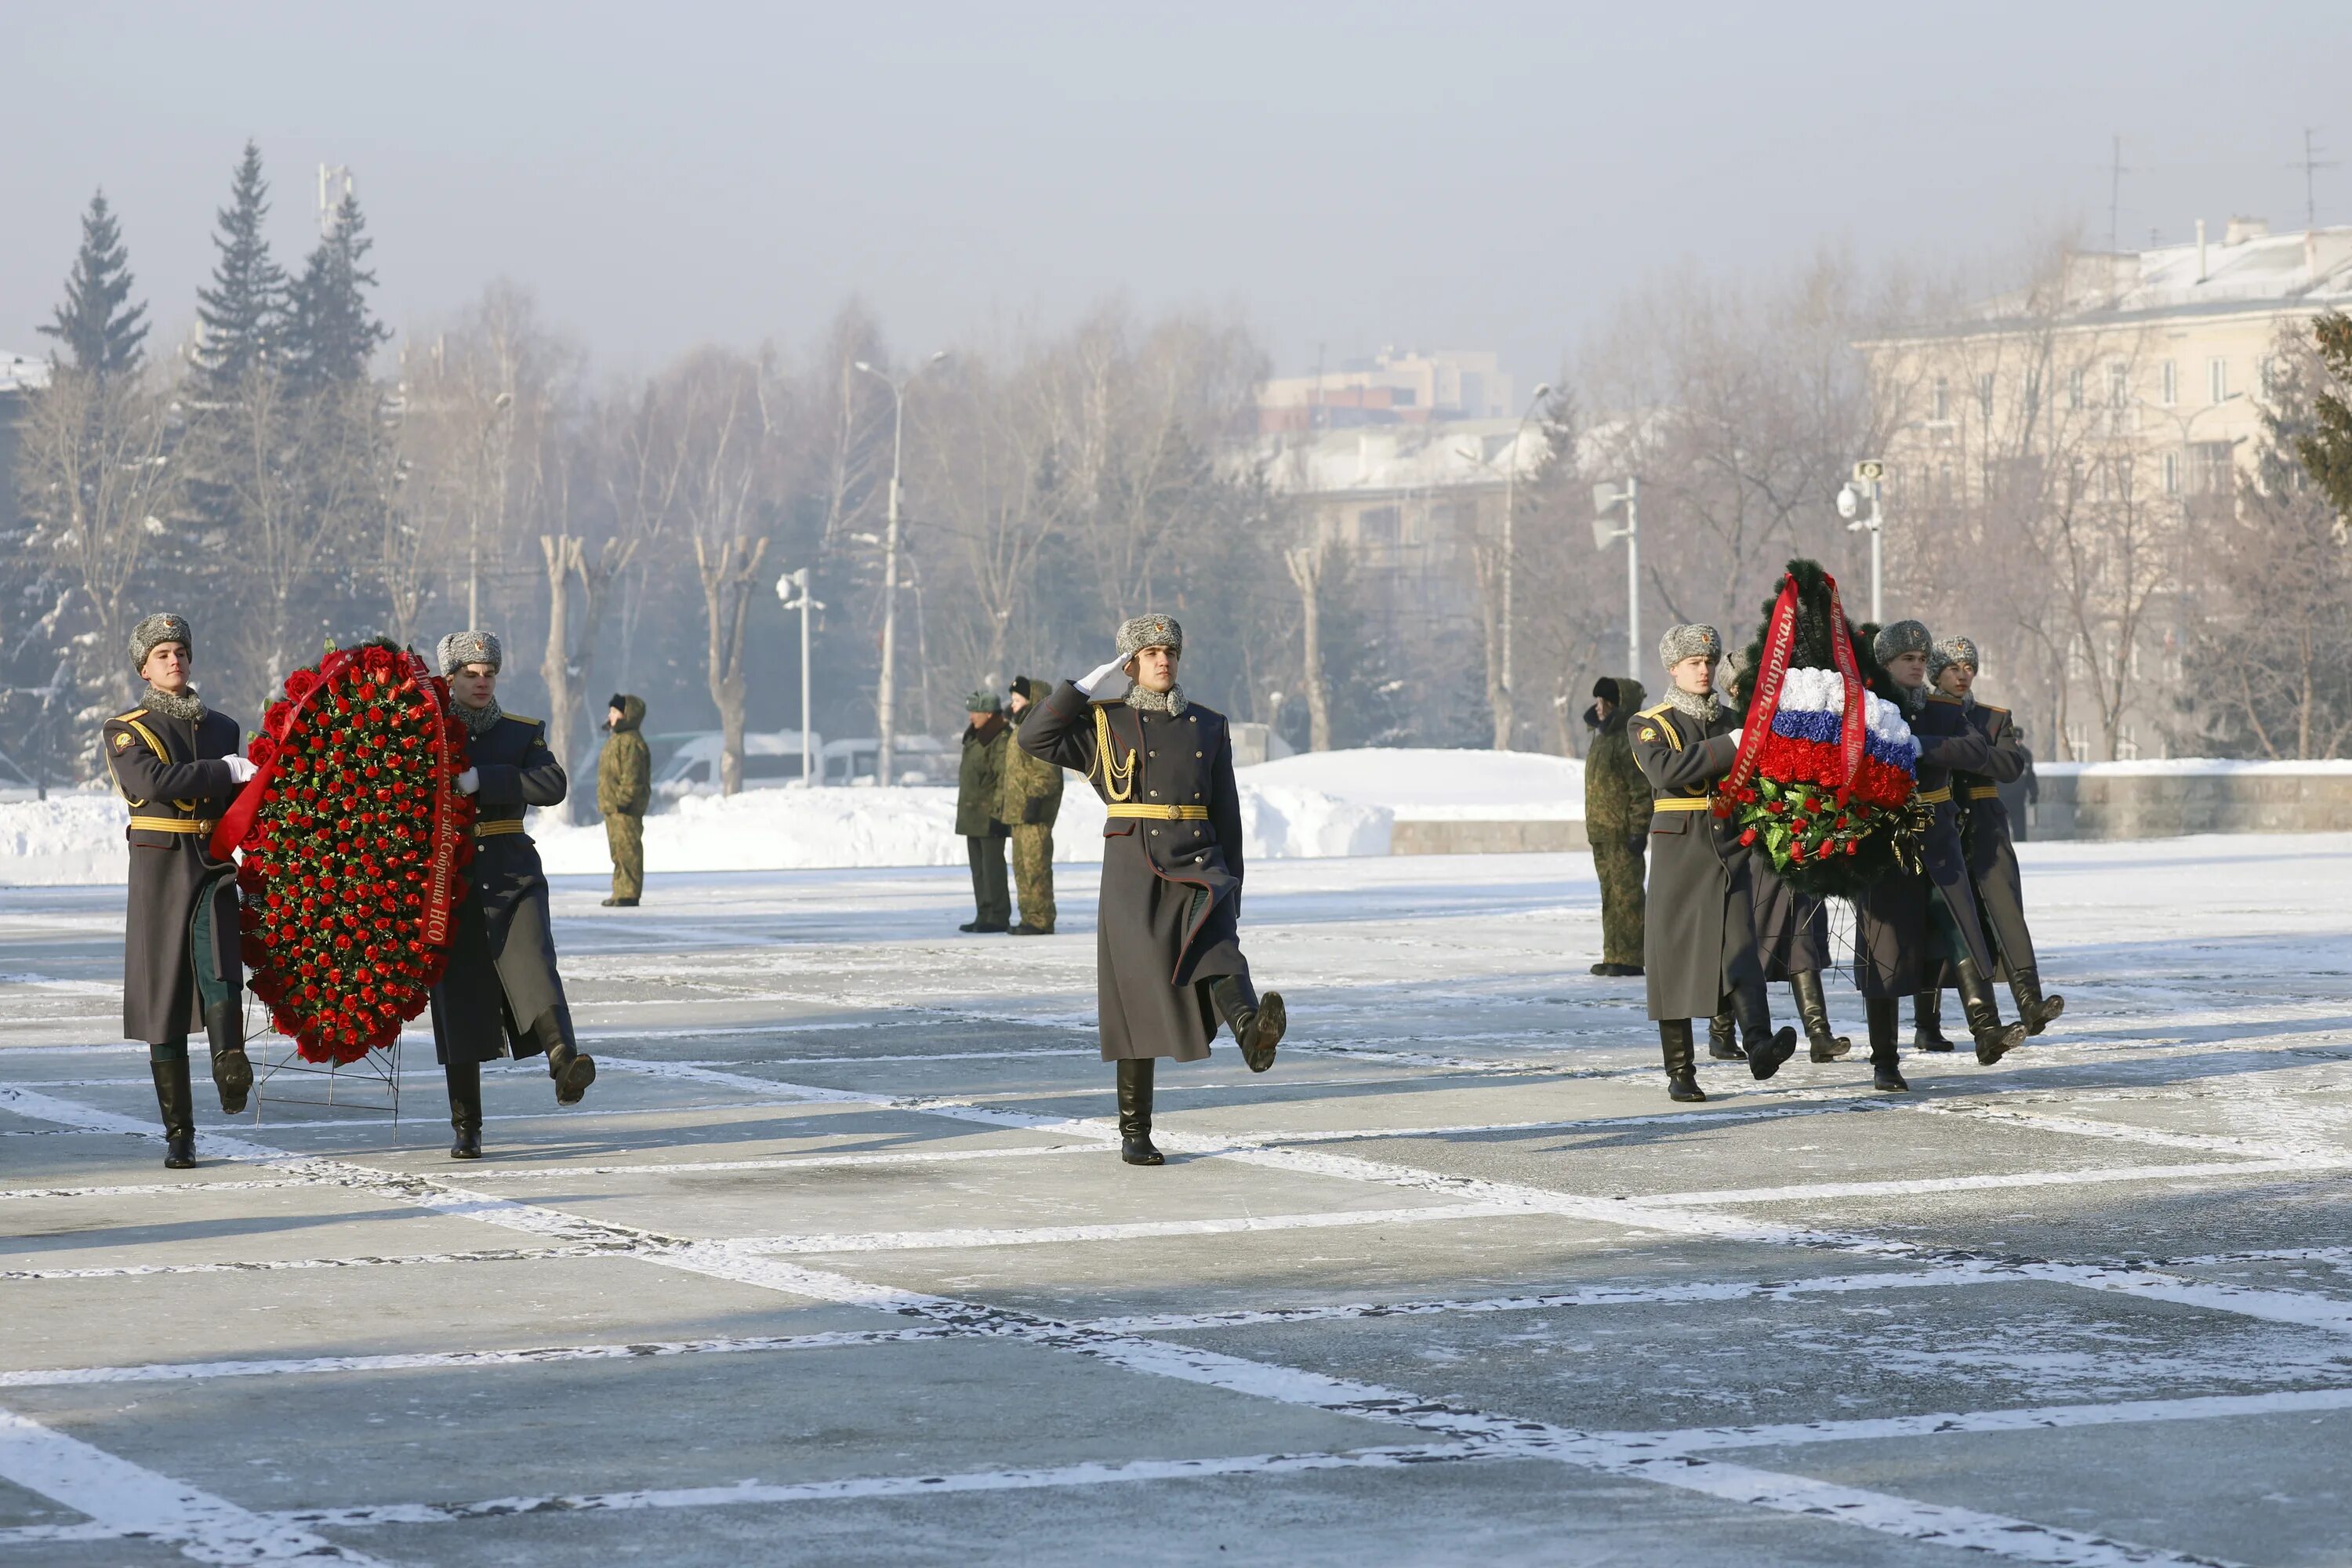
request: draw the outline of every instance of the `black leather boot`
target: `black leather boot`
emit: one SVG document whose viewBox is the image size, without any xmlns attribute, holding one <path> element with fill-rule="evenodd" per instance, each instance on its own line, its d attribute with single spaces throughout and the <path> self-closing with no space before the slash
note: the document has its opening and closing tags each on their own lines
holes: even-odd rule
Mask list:
<svg viewBox="0 0 2352 1568">
<path fill-rule="evenodd" d="M 1899 1002 L 1897 998 L 1865 998 L 1866 1023 L 1871 1050 L 1870 1059 L 1874 1069 L 1874 1089 L 1888 1092 L 1908 1092 L 1909 1087 L 1898 1068 Z"/>
<path fill-rule="evenodd" d="M 1286 1029 L 1286 1012 L 1281 994 L 1270 992 L 1260 1001 L 1253 1001 L 1251 984 L 1243 976 L 1219 976 L 1209 984 L 1213 1005 L 1229 1027 L 1246 1064 L 1254 1073 L 1268 1070 L 1275 1063 L 1277 1047 Z"/>
<path fill-rule="evenodd" d="M 166 1139 L 165 1169 L 191 1169 L 197 1163 L 194 1152 L 194 1103 L 189 1064 L 183 1047 L 177 1057 L 163 1060 L 151 1060 L 152 1074 Z"/>
<path fill-rule="evenodd" d="M 2042 993 L 2037 973 L 2032 969 L 2011 973 L 2011 987 L 2019 1015 L 2026 1024 L 2028 1036 L 2039 1036 L 2049 1024 L 2063 1014 L 2065 1005 L 2063 994 Z"/>
<path fill-rule="evenodd" d="M 2024 1022 L 2002 1025 L 1993 987 L 1971 958 L 1962 958 L 1956 966 L 1956 985 L 1963 1003 L 1964 1015 L 1975 1043 L 1979 1065 L 1992 1065 L 2025 1040 L 2029 1027 Z"/>
<path fill-rule="evenodd" d="M 1797 1030 L 1790 1026 L 1774 1032 L 1771 1023 L 1768 993 L 1762 982 L 1743 984 L 1733 993 L 1732 1003 L 1738 1020 L 1745 1053 L 1753 1077 L 1759 1081 L 1770 1079 L 1796 1051 Z"/>
<path fill-rule="evenodd" d="M 1818 971 L 1793 974 L 1789 983 L 1810 1047 L 1811 1059 L 1817 1063 L 1833 1061 L 1848 1054 L 1853 1047 L 1850 1038 L 1832 1034 L 1824 992 Z"/>
<path fill-rule="evenodd" d="M 1154 1058 L 1123 1058 L 1117 1063 L 1117 1087 L 1122 1161 L 1130 1164 L 1150 1166 L 1164 1165 L 1164 1157 L 1150 1140 Z"/>
<path fill-rule="evenodd" d="M 1706 1098 L 1696 1079 L 1694 1031 L 1691 1019 L 1660 1020 L 1658 1026 L 1670 1099 L 1676 1101 L 1703 1102 Z"/>
<path fill-rule="evenodd" d="M 482 1122 L 480 1062 L 472 1059 L 452 1060 L 445 1065 L 454 1138 L 450 1152 L 452 1159 L 471 1160 L 481 1158 L 480 1131 Z"/>
<path fill-rule="evenodd" d="M 1954 1045 L 1943 1033 L 1940 1026 L 1940 988 L 1930 988 L 1917 993 L 1914 998 L 1915 1032 L 1912 1047 L 1916 1051 L 1948 1052 L 1954 1050 Z"/>
<path fill-rule="evenodd" d="M 205 1014 L 209 1043 L 212 1076 L 223 1112 L 233 1115 L 245 1111 L 255 1076 L 246 1052 L 242 1027 L 243 1009 L 235 996 L 208 1007 Z"/>
<path fill-rule="evenodd" d="M 1734 1014 L 1727 1010 L 1717 1014 L 1709 1020 L 1709 1057 L 1714 1059 L 1737 1060 L 1747 1059 L 1748 1054 L 1736 1040 Z"/>
</svg>

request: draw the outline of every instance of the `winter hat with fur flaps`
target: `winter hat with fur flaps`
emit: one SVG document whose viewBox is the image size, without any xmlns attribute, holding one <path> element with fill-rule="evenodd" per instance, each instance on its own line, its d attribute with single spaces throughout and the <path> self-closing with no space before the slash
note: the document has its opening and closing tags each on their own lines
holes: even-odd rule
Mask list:
<svg viewBox="0 0 2352 1568">
<path fill-rule="evenodd" d="M 147 659 L 156 647 L 168 642 L 177 642 L 193 654 L 191 624 L 183 616 L 171 613 L 155 613 L 138 621 L 131 636 L 130 647 L 134 671 L 142 670 Z"/>
<path fill-rule="evenodd" d="M 1147 647 L 1161 647 L 1181 654 L 1183 644 L 1181 626 L 1171 617 L 1160 614 L 1149 614 L 1129 619 L 1118 627 L 1116 637 L 1116 650 L 1122 660 L 1132 657 Z"/>
<path fill-rule="evenodd" d="M 1974 677 L 1980 669 L 1979 651 L 1973 640 L 1965 637 L 1952 637 L 1937 641 L 1930 651 L 1927 670 L 1929 682 L 1937 681 L 1945 669 L 1956 666 L 1965 666 Z"/>
<path fill-rule="evenodd" d="M 967 710 L 971 713 L 996 714 L 1002 711 L 1002 705 L 999 698 L 993 692 L 975 690 L 967 697 Z"/>
<path fill-rule="evenodd" d="M 441 675 L 446 678 L 468 664 L 487 664 L 495 674 L 502 666 L 502 647 L 496 635 L 481 630 L 468 630 L 446 635 L 437 645 L 437 660 Z"/>
<path fill-rule="evenodd" d="M 1720 635 L 1715 627 L 1702 624 L 1685 624 L 1669 627 L 1659 643 L 1659 652 L 1664 666 L 1670 670 L 1684 659 L 1703 655 L 1714 661 L 1719 661 L 1724 651 Z"/>
<path fill-rule="evenodd" d="M 1873 652 L 1879 664 L 1885 667 L 1895 658 L 1910 653 L 1927 654 L 1933 650 L 1934 640 L 1928 628 L 1918 620 L 1906 619 L 1890 624 L 1877 632 L 1873 643 Z"/>
</svg>

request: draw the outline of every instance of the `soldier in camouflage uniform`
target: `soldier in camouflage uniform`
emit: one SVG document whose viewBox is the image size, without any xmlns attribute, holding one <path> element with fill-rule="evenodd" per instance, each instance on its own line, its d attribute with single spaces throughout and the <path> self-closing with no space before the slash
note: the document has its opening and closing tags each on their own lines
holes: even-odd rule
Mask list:
<svg viewBox="0 0 2352 1568">
<path fill-rule="evenodd" d="M 1645 700 L 1645 689 L 1637 680 L 1603 677 L 1593 688 L 1598 731 L 1584 765 L 1584 822 L 1600 886 L 1604 953 L 1591 972 L 1604 976 L 1637 976 L 1643 973 L 1645 857 L 1653 800 L 1651 786 L 1635 762 L 1627 733 L 1627 721 Z"/>
<path fill-rule="evenodd" d="M 1013 877 L 1020 917 L 1009 933 L 1016 936 L 1053 934 L 1056 917 L 1053 877 L 1053 828 L 1057 818 L 1064 789 L 1063 769 L 1013 744 L 1004 751 L 1003 793 L 998 817 L 1010 827 Z M 1009 719 L 1016 731 L 1031 703 L 1051 694 L 1052 684 L 1024 675 L 1013 681 L 1008 702 Z"/>
<path fill-rule="evenodd" d="M 609 701 L 607 727 L 610 736 L 600 752 L 597 773 L 597 806 L 607 828 L 609 851 L 613 865 L 612 893 L 602 903 L 606 907 L 635 907 L 641 899 L 644 880 L 643 818 L 650 801 L 650 752 L 640 731 L 646 706 L 640 696 L 615 693 Z"/>
</svg>

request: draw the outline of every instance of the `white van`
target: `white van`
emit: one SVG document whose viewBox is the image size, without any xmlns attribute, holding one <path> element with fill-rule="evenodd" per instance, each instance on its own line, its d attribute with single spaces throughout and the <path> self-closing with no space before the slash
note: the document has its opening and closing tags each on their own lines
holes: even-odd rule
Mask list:
<svg viewBox="0 0 2352 1568">
<path fill-rule="evenodd" d="M 957 783 L 961 763 L 960 742 L 920 734 L 903 734 L 895 739 L 894 784 L 907 785 L 939 785 Z M 831 742 L 823 747 L 820 778 L 827 785 L 874 784 L 878 774 L 879 738 L 858 738 Z"/>
<path fill-rule="evenodd" d="M 673 799 L 690 795 L 718 795 L 724 735 L 716 731 L 695 733 L 671 752 L 655 771 L 651 786 L 656 796 Z M 802 741 L 800 731 L 744 733 L 741 784 L 745 789 L 787 787 L 801 783 Z M 810 751 L 822 754 L 828 750 L 820 735 L 810 735 Z"/>
</svg>

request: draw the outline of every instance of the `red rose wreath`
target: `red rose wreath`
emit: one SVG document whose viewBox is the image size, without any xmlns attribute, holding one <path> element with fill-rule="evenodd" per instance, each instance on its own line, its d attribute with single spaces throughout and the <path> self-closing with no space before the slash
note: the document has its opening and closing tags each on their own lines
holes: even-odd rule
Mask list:
<svg viewBox="0 0 2352 1568">
<path fill-rule="evenodd" d="M 242 950 L 252 989 L 269 1007 L 274 1026 L 310 1060 L 350 1063 L 394 1042 L 403 1023 L 422 1012 L 446 961 L 455 903 L 466 891 L 459 873 L 471 858 L 472 803 L 454 787 L 467 761 L 465 731 L 452 713 L 446 684 L 415 654 L 382 640 L 328 655 L 287 677 L 284 700 L 271 703 L 246 754 L 259 769 L 213 836 L 215 858 L 239 851 Z"/>
</svg>

